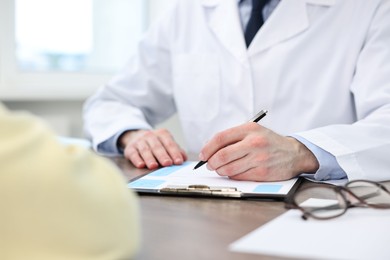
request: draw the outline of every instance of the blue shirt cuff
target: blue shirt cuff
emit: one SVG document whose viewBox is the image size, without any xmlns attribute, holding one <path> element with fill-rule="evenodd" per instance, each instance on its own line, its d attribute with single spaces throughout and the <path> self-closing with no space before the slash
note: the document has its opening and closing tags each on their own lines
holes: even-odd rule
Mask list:
<svg viewBox="0 0 390 260">
<path fill-rule="evenodd" d="M 101 143 L 97 146 L 97 151 L 102 154 L 107 155 L 123 155 L 123 150 L 121 149 L 117 146 L 117 142 L 119 138 L 125 131 L 122 131 L 111 137 L 105 141 Z"/>
<path fill-rule="evenodd" d="M 331 180 L 347 178 L 347 176 L 345 172 L 340 166 L 336 159 L 336 157 L 331 154 L 323 149 L 315 145 L 304 138 L 296 135 L 292 135 L 293 139 L 294 138 L 306 146 L 314 155 L 317 159 L 320 165 L 318 171 L 314 175 L 315 180 Z"/>
</svg>

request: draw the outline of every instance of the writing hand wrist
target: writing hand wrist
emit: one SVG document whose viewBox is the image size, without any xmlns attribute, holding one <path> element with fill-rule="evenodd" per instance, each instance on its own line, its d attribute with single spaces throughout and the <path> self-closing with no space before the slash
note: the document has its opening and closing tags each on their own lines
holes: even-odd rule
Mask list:
<svg viewBox="0 0 390 260">
<path fill-rule="evenodd" d="M 301 173 L 315 173 L 319 168 L 319 163 L 317 159 L 313 153 L 303 144 L 294 138 L 289 138 L 295 147 L 296 155 L 296 159 L 295 161 L 296 163 L 294 167 L 294 171 L 297 175 Z"/>
</svg>

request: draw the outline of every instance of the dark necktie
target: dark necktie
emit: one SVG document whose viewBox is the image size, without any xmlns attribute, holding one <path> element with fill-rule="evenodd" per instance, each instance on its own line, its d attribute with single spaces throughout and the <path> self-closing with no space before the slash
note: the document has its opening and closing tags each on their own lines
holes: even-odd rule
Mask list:
<svg viewBox="0 0 390 260">
<path fill-rule="evenodd" d="M 245 37 L 246 45 L 248 48 L 250 44 L 258 31 L 263 24 L 264 23 L 262 14 L 262 10 L 269 0 L 252 0 L 252 10 L 250 18 L 247 26 L 245 32 Z"/>
</svg>

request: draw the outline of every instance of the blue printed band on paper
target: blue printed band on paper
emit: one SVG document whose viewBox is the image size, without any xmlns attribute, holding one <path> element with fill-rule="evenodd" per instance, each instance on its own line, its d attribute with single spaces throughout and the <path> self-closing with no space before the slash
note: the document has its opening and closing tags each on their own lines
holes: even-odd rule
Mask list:
<svg viewBox="0 0 390 260">
<path fill-rule="evenodd" d="M 186 162 L 181 165 L 175 165 L 167 167 L 162 168 L 151 173 L 148 176 L 158 177 L 167 176 L 184 167 L 191 163 L 187 162 Z"/>
<path fill-rule="evenodd" d="M 151 189 L 156 188 L 166 182 L 163 180 L 156 180 L 142 179 L 142 178 L 128 184 L 128 188 L 134 188 L 143 189 L 141 188 L 147 189 Z"/>
<path fill-rule="evenodd" d="M 269 184 L 261 184 L 255 188 L 253 192 L 262 193 L 277 193 L 282 189 L 283 185 Z"/>
</svg>

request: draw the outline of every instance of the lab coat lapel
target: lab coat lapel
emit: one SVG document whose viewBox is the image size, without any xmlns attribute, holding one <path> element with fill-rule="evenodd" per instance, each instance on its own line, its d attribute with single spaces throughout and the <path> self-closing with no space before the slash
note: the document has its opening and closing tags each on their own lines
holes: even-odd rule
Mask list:
<svg viewBox="0 0 390 260">
<path fill-rule="evenodd" d="M 247 57 L 246 47 L 239 15 L 238 8 L 236 0 L 202 0 L 209 26 L 211 30 L 224 48 L 225 48 L 234 56 L 241 62 L 246 61 Z"/>
<path fill-rule="evenodd" d="M 251 45 L 248 50 L 250 56 L 270 48 L 284 41 L 289 40 L 307 29 L 310 25 L 308 14 L 308 4 L 317 5 L 330 6 L 334 4 L 335 0 L 282 0 L 266 22 L 255 37 Z"/>
</svg>

